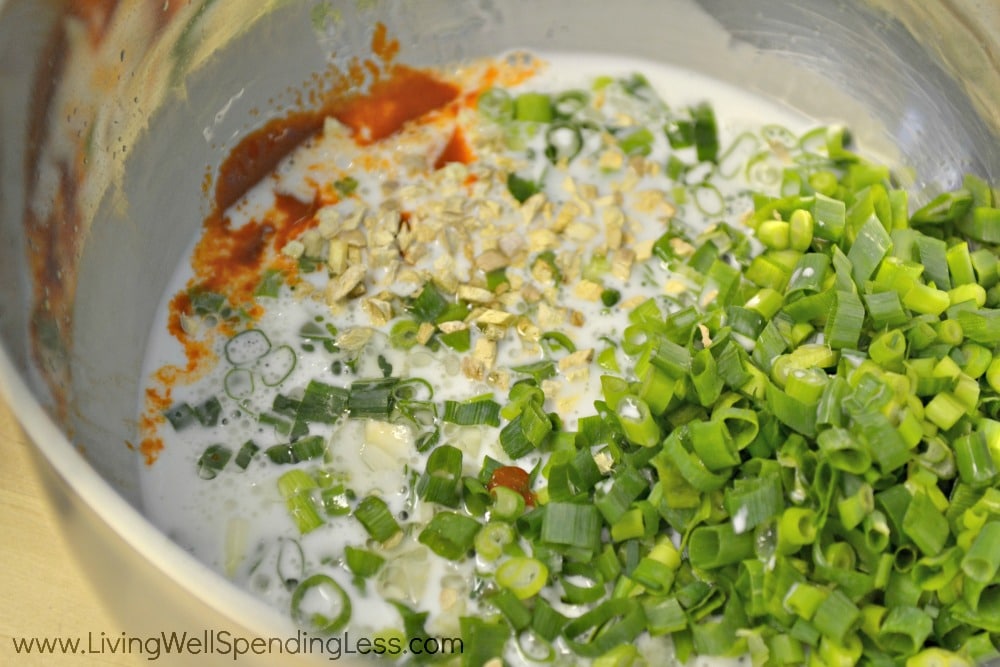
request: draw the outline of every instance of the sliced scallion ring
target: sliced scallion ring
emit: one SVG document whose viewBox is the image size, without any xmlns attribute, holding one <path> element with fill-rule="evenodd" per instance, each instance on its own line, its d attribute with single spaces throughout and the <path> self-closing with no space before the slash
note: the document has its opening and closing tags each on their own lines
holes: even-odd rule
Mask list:
<svg viewBox="0 0 1000 667">
<path fill-rule="evenodd" d="M 540 338 L 541 345 L 551 354 L 561 349 L 568 354 L 573 354 L 577 349 L 571 338 L 564 333 L 559 331 L 547 331 L 542 334 Z"/>
<path fill-rule="evenodd" d="M 296 365 L 297 357 L 295 352 L 289 345 L 284 345 L 270 351 L 270 352 L 256 360 L 255 369 L 259 374 L 264 384 L 271 387 L 279 385 L 290 376 Z"/>
<path fill-rule="evenodd" d="M 508 92 L 502 89 L 493 87 L 486 90 L 481 93 L 477 99 L 477 109 L 482 115 L 491 120 L 498 122 L 506 122 L 512 120 L 514 113 L 514 103 L 512 98 Z"/>
<path fill-rule="evenodd" d="M 393 325 L 389 335 L 390 345 L 396 349 L 405 350 L 409 350 L 417 344 L 418 331 L 420 325 L 415 320 L 404 320 L 399 321 Z"/>
<path fill-rule="evenodd" d="M 351 616 L 351 604 L 349 596 L 333 578 L 324 574 L 314 574 L 303 581 L 295 588 L 291 600 L 291 612 L 295 621 L 325 634 L 335 633 L 346 626 Z"/>
<path fill-rule="evenodd" d="M 825 154 L 827 146 L 826 138 L 827 130 L 825 126 L 818 126 L 802 134 L 798 141 L 798 146 L 800 150 L 806 153 L 811 153 L 821 155 Z"/>
<path fill-rule="evenodd" d="M 799 139 L 787 128 L 783 126 L 774 124 L 769 124 L 761 127 L 761 136 L 768 144 L 781 146 L 787 149 L 791 149 L 799 143 Z"/>
<path fill-rule="evenodd" d="M 432 427 L 437 423 L 438 413 L 438 404 L 431 401 L 415 400 L 401 400 L 397 399 L 395 407 L 400 414 L 415 425 L 426 427 Z"/>
<path fill-rule="evenodd" d="M 560 583 L 563 589 L 563 600 L 570 604 L 585 604 L 594 602 L 604 596 L 606 592 L 603 579 L 598 571 L 576 563 L 569 563 L 560 578 Z"/>
<path fill-rule="evenodd" d="M 546 142 L 545 155 L 553 164 L 563 160 L 570 161 L 581 151 L 583 144 L 582 132 L 577 125 L 564 122 L 557 122 L 549 126 L 546 131 Z"/>
<path fill-rule="evenodd" d="M 488 523 L 481 528 L 474 539 L 474 547 L 478 555 L 488 561 L 495 561 L 502 555 L 503 549 L 515 541 L 514 531 L 510 524 L 505 522 L 496 521 Z"/>
<path fill-rule="evenodd" d="M 753 187 L 768 187 L 776 185 L 780 181 L 782 174 L 782 170 L 771 150 L 762 150 L 747 160 L 744 170 L 745 177 Z"/>
<path fill-rule="evenodd" d="M 248 329 L 230 338 L 225 345 L 225 356 L 230 363 L 236 366 L 241 366 L 252 363 L 267 354 L 271 349 L 271 342 L 263 332 L 257 329 Z"/>
<path fill-rule="evenodd" d="M 434 395 L 434 389 L 430 382 L 423 378 L 419 377 L 409 377 L 398 381 L 393 387 L 391 392 L 395 401 L 427 402 L 432 400 Z"/>
<path fill-rule="evenodd" d="M 587 105 L 589 101 L 589 95 L 586 91 L 580 90 L 571 90 L 560 93 L 556 95 L 553 103 L 553 107 L 557 118 L 565 119 L 573 116 Z"/>
<path fill-rule="evenodd" d="M 713 216 L 720 215 L 724 212 L 725 206 L 725 202 L 722 195 L 717 186 L 711 184 L 703 183 L 694 188 L 692 194 L 692 198 L 697 209 L 707 216 Z"/>
<path fill-rule="evenodd" d="M 797 164 L 808 169 L 817 169 L 825 167 L 830 164 L 830 160 L 821 154 L 809 152 L 801 152 L 795 154 L 792 159 Z"/>
<path fill-rule="evenodd" d="M 546 663 L 553 662 L 555 658 L 555 650 L 553 646 L 536 632 L 530 628 L 521 632 L 518 636 L 518 648 L 522 655 L 528 660 L 534 663 Z"/>
<path fill-rule="evenodd" d="M 719 157 L 718 166 L 718 174 L 724 178 L 734 178 L 739 172 L 741 167 L 750 155 L 754 154 L 760 144 L 760 139 L 754 134 L 748 131 L 740 134 Z"/>
<path fill-rule="evenodd" d="M 226 394 L 232 399 L 238 402 L 244 401 L 248 399 L 253 395 L 254 389 L 254 383 L 253 374 L 250 370 L 243 368 L 233 368 L 228 371 L 224 380 L 224 386 Z"/>
<path fill-rule="evenodd" d="M 496 573 L 496 580 L 499 585 L 510 590 L 521 600 L 527 599 L 537 594 L 547 582 L 548 576 L 548 569 L 545 564 L 534 558 L 520 556 L 508 559 L 499 566 Z"/>
</svg>

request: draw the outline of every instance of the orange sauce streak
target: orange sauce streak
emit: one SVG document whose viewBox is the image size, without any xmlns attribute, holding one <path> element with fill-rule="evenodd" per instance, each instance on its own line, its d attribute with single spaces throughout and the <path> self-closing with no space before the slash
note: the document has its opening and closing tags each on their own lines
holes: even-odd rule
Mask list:
<svg viewBox="0 0 1000 667">
<path fill-rule="evenodd" d="M 456 162 L 464 164 L 469 164 L 475 160 L 475 156 L 468 144 L 460 127 L 456 127 L 448 143 L 436 160 L 434 164 L 434 168 L 439 169 L 449 163 Z"/>
<path fill-rule="evenodd" d="M 163 414 L 172 404 L 170 386 L 165 386 L 162 392 L 152 388 L 147 388 L 145 392 L 146 398 L 146 411 L 139 421 L 139 432 L 144 435 L 139 444 L 138 449 L 143 456 L 146 465 L 152 465 L 164 447 L 162 439 L 152 435 L 165 420 Z M 126 441 L 130 449 L 135 449 L 134 445 Z"/>
<path fill-rule="evenodd" d="M 164 448 L 163 440 L 157 437 L 143 439 L 139 446 L 139 452 L 143 455 L 145 464 L 150 467 L 157 459 L 160 453 Z"/>
<path fill-rule="evenodd" d="M 266 175 L 271 172 L 286 155 L 321 129 L 324 121 L 323 113 L 316 112 L 298 112 L 284 118 L 273 119 L 258 130 L 250 134 L 237 145 L 221 165 L 215 193 L 216 210 L 222 212 L 233 204 Z"/>
<path fill-rule="evenodd" d="M 148 406 L 162 410 L 166 410 L 171 407 L 172 400 L 171 397 L 171 389 L 168 387 L 161 392 L 153 388 L 147 388 L 145 393 Z"/>
<path fill-rule="evenodd" d="M 168 331 L 175 339 L 182 341 L 186 336 L 181 324 L 181 315 L 189 316 L 193 313 L 190 298 L 187 292 L 179 292 L 172 297 L 169 306 Z"/>
<path fill-rule="evenodd" d="M 187 359 L 186 365 L 182 367 L 174 365 L 166 365 L 157 370 L 153 376 L 166 390 L 166 398 L 170 397 L 170 389 L 173 385 L 182 380 L 189 382 L 194 381 L 203 376 L 207 371 L 210 363 L 217 361 L 217 356 L 207 342 L 185 338 L 183 342 Z M 151 407 L 161 407 L 165 410 L 169 405 L 169 401 L 167 405 Z"/>
<path fill-rule="evenodd" d="M 205 289 L 227 295 L 232 303 L 238 304 L 250 298 L 258 282 L 264 259 L 264 254 L 275 234 L 275 230 L 271 221 L 250 221 L 237 228 L 231 227 L 229 219 L 213 215 L 208 218 L 204 224 L 202 237 L 195 248 L 192 262 L 198 284 Z"/>
<path fill-rule="evenodd" d="M 378 22 L 375 27 L 373 34 L 371 45 L 371 49 L 375 55 L 388 64 L 392 63 L 399 51 L 400 45 L 398 39 L 393 38 L 389 40 L 387 29 L 384 23 Z"/>
<path fill-rule="evenodd" d="M 353 131 L 355 139 L 359 144 L 365 145 L 382 139 L 398 131 L 405 123 L 446 105 L 458 96 L 457 86 L 439 80 L 427 73 L 403 66 L 397 66 L 392 70 L 390 78 L 375 83 L 368 94 L 347 100 L 332 112 L 334 116 Z"/>
<path fill-rule="evenodd" d="M 518 493 L 524 498 L 526 506 L 530 507 L 534 507 L 536 500 L 535 494 L 531 491 L 529 473 L 517 466 L 501 466 L 494 470 L 486 486 L 489 491 L 498 486 L 503 486 L 512 490 Z"/>
<path fill-rule="evenodd" d="M 276 227 L 275 236 L 273 244 L 275 251 L 279 252 L 288 242 L 296 238 L 308 229 L 316 226 L 318 222 L 314 215 L 320 206 L 320 202 L 316 200 L 305 203 L 294 197 L 277 193 L 276 198 L 275 211 L 284 216 L 285 223 Z"/>
</svg>

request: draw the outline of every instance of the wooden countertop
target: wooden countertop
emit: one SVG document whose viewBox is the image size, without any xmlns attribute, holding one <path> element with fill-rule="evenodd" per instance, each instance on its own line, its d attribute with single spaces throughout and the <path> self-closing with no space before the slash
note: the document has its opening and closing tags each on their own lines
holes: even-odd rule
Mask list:
<svg viewBox="0 0 1000 667">
<path fill-rule="evenodd" d="M 53 507 L 42 485 L 32 446 L 5 403 L 0 400 L 0 564 L 0 664 L 49 667 L 107 665 L 129 666 L 151 664 L 138 656 L 118 655 L 26 655 L 15 652 L 13 638 L 84 637 L 88 633 L 116 635 L 127 630 L 114 618 L 97 595 L 73 554 L 57 521 Z"/>
</svg>

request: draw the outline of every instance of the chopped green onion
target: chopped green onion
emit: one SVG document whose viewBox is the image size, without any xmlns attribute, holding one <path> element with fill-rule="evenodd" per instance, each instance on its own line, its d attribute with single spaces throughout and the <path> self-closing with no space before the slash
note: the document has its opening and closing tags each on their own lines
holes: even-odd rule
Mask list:
<svg viewBox="0 0 1000 667">
<path fill-rule="evenodd" d="M 289 445 L 294 462 L 305 461 L 322 457 L 326 451 L 326 441 L 322 436 L 316 435 L 302 438 L 294 442 Z"/>
<path fill-rule="evenodd" d="M 458 507 L 461 484 L 462 462 L 462 451 L 450 445 L 440 445 L 432 451 L 429 456 L 424 474 L 419 478 L 416 489 L 417 495 L 423 500 L 452 507 Z"/>
<path fill-rule="evenodd" d="M 305 534 L 323 525 L 324 521 L 319 514 L 313 501 L 312 492 L 319 487 L 317 483 L 308 473 L 298 469 L 294 469 L 282 474 L 279 478 L 277 484 L 279 492 L 285 500 L 288 511 L 300 533 Z"/>
<path fill-rule="evenodd" d="M 610 308 L 618 303 L 621 298 L 621 292 L 611 288 L 602 290 L 600 298 L 603 305 Z"/>
<path fill-rule="evenodd" d="M 413 315 L 417 322 L 435 322 L 448 309 L 448 303 L 438 290 L 431 282 L 425 283 L 421 291 L 413 300 L 409 306 L 409 310 Z"/>
<path fill-rule="evenodd" d="M 591 552 L 595 551 L 599 542 L 601 526 L 600 515 L 593 505 L 581 505 L 563 502 L 551 502 L 546 506 L 542 522 L 541 540 L 547 544 L 570 547 L 577 547 Z"/>
<path fill-rule="evenodd" d="M 402 529 L 393 517 L 385 501 L 376 496 L 367 496 L 358 505 L 354 511 L 354 515 L 363 526 L 371 537 L 378 542 L 385 543 L 399 533 Z"/>
<path fill-rule="evenodd" d="M 576 352 L 577 348 L 571 339 L 564 333 L 556 331 L 548 331 L 543 333 L 540 338 L 540 343 L 551 351 L 562 350 L 568 353 Z"/>
<path fill-rule="evenodd" d="M 355 498 L 353 491 L 346 489 L 342 482 L 326 488 L 322 488 L 320 494 L 323 507 L 328 516 L 345 516 L 351 514 L 351 503 Z"/>
<path fill-rule="evenodd" d="M 475 617 L 463 616 L 459 619 L 461 635 L 463 641 L 462 660 L 462 666 L 485 665 L 495 660 L 499 660 L 503 656 L 505 645 L 510 636 L 509 626 L 502 619 L 498 622 L 491 622 Z"/>
<path fill-rule="evenodd" d="M 864 307 L 856 293 L 838 290 L 836 294 L 834 309 L 827 323 L 825 334 L 827 342 L 833 349 L 852 348 L 857 347 L 863 326 L 865 314 Z"/>
<path fill-rule="evenodd" d="M 556 375 L 556 370 L 555 363 L 550 360 L 541 360 L 527 364 L 510 367 L 513 371 L 531 376 L 535 381 L 539 383 Z"/>
<path fill-rule="evenodd" d="M 334 181 L 334 187 L 340 195 L 344 197 L 348 196 L 354 192 L 359 184 L 356 178 L 346 176 L 342 178 Z"/>
<path fill-rule="evenodd" d="M 197 462 L 199 477 L 206 480 L 214 479 L 230 460 L 232 453 L 228 447 L 220 444 L 209 445 L 199 458 Z"/>
<path fill-rule="evenodd" d="M 933 629 L 933 619 L 924 611 L 918 608 L 910 606 L 894 606 L 888 610 L 887 614 L 881 625 L 877 641 L 888 650 L 904 655 L 911 655 L 917 652 Z"/>
<path fill-rule="evenodd" d="M 489 399 L 478 398 L 468 401 L 461 402 L 449 400 L 445 401 L 444 408 L 443 421 L 460 425 L 479 425 L 500 426 L 500 405 L 494 401 Z"/>
<path fill-rule="evenodd" d="M 688 542 L 689 558 L 692 566 L 704 569 L 713 569 L 732 564 L 753 556 L 754 552 L 754 542 L 753 533 L 736 533 L 731 524 L 720 524 L 711 526 L 700 526 L 692 531 Z"/>
<path fill-rule="evenodd" d="M 694 145 L 694 125 L 692 121 L 688 120 L 676 120 L 666 125 L 664 130 L 671 148 L 677 150 L 687 148 Z"/>
<path fill-rule="evenodd" d="M 199 286 L 188 290 L 188 295 L 190 299 L 192 308 L 195 314 L 212 316 L 215 315 L 220 316 L 224 319 L 228 319 L 232 314 L 231 310 L 224 295 L 216 292 L 208 291 Z"/>
<path fill-rule="evenodd" d="M 500 443 L 505 452 L 513 459 L 517 459 L 540 446 L 546 439 L 553 428 L 552 423 L 536 401 L 529 401 L 518 415 L 513 419 L 501 430 L 499 435 Z"/>
<path fill-rule="evenodd" d="M 278 298 L 280 292 L 280 288 L 284 281 L 284 273 L 279 269 L 268 269 L 263 274 L 260 281 L 254 291 L 254 297 Z"/>
<path fill-rule="evenodd" d="M 218 423 L 222 408 L 221 404 L 217 398 L 213 396 L 194 407 L 195 416 L 200 424 L 206 427 L 210 427 L 214 426 Z"/>
<path fill-rule="evenodd" d="M 488 291 L 495 292 L 503 285 L 507 285 L 509 288 L 510 282 L 505 268 L 499 268 L 486 272 L 486 284 Z"/>
<path fill-rule="evenodd" d="M 716 162 L 719 149 L 715 115 L 711 106 L 705 102 L 690 110 L 694 126 L 692 134 L 696 148 L 698 160 L 703 161 Z"/>
<path fill-rule="evenodd" d="M 434 515 L 419 535 L 418 541 L 428 547 L 438 555 L 449 560 L 458 560 L 464 558 L 473 547 L 475 539 L 481 528 L 481 524 L 474 519 L 454 512 L 443 511 Z"/>
<path fill-rule="evenodd" d="M 358 419 L 367 418 L 383 420 L 387 420 L 392 413 L 395 405 L 395 391 L 399 384 L 399 379 L 391 378 L 385 378 L 358 380 L 352 383 L 347 401 L 347 409 L 352 417 Z"/>
<path fill-rule="evenodd" d="M 975 538 L 962 559 L 961 564 L 962 571 L 971 579 L 981 584 L 986 584 L 993 581 L 1000 570 L 1000 551 L 997 547 L 1000 542 L 1000 520 L 994 520 L 984 525 Z"/>
<path fill-rule="evenodd" d="M 528 199 L 541 191 L 540 185 L 536 182 L 522 177 L 512 172 L 507 176 L 507 186 L 510 193 L 518 202 L 523 204 Z"/>
<path fill-rule="evenodd" d="M 951 221 L 963 216 L 972 204 L 972 195 L 968 190 L 960 189 L 953 192 L 943 193 L 918 210 L 911 216 L 910 220 L 912 225 L 935 224 Z"/>
<path fill-rule="evenodd" d="M 632 642 L 644 629 L 644 617 L 642 607 L 637 600 L 624 598 L 606 600 L 596 607 L 573 619 L 564 626 L 564 635 L 567 643 L 578 655 L 596 657 L 622 645 Z"/>
<path fill-rule="evenodd" d="M 192 425 L 198 420 L 194 410 L 188 403 L 180 403 L 173 406 L 164 412 L 164 415 L 171 424 L 175 431 L 179 431 Z"/>
<path fill-rule="evenodd" d="M 502 588 L 490 594 L 488 600 L 493 606 L 499 610 L 508 621 L 515 631 L 522 631 L 530 624 L 532 617 L 532 612 L 528 606 L 523 602 L 510 589 Z"/>
<path fill-rule="evenodd" d="M 238 452 L 234 461 L 237 466 L 242 470 L 246 470 L 253 458 L 260 449 L 252 440 L 248 440 L 243 444 Z"/>
<path fill-rule="evenodd" d="M 654 139 L 652 132 L 648 128 L 640 127 L 621 134 L 618 138 L 619 147 L 625 155 L 647 155 L 651 152 Z"/>
<path fill-rule="evenodd" d="M 631 442 L 644 447 L 652 447 L 660 443 L 661 437 L 661 429 L 654 419 L 646 402 L 636 396 L 628 395 L 617 402 L 615 413 L 626 437 Z"/>
<path fill-rule="evenodd" d="M 357 577 L 361 579 L 369 578 L 377 573 L 385 562 L 385 558 L 371 551 L 350 546 L 345 546 L 345 562 L 349 570 Z"/>
<path fill-rule="evenodd" d="M 530 92 L 521 94 L 514 99 L 514 116 L 515 120 L 522 121 L 546 123 L 551 122 L 553 118 L 552 100 L 547 94 Z"/>
</svg>

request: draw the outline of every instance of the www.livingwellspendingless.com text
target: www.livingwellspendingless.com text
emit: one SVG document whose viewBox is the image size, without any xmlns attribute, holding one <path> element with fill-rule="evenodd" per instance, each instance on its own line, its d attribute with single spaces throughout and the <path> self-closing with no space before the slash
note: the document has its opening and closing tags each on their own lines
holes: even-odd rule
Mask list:
<svg viewBox="0 0 1000 667">
<path fill-rule="evenodd" d="M 412 637 L 408 639 L 397 635 L 369 637 L 365 636 L 353 636 L 349 633 L 329 636 L 317 636 L 301 630 L 291 637 L 246 637 L 224 630 L 205 630 L 199 633 L 174 631 L 137 637 L 126 633 L 89 632 L 84 635 L 12 637 L 15 655 L 84 655 L 99 656 L 126 655 L 141 656 L 152 662 L 166 656 L 197 658 L 227 656 L 236 661 L 245 656 L 312 655 L 334 661 L 344 658 L 367 656 L 393 657 L 408 654 L 424 655 L 459 654 L 464 650 L 462 639 L 457 637 Z"/>
</svg>

